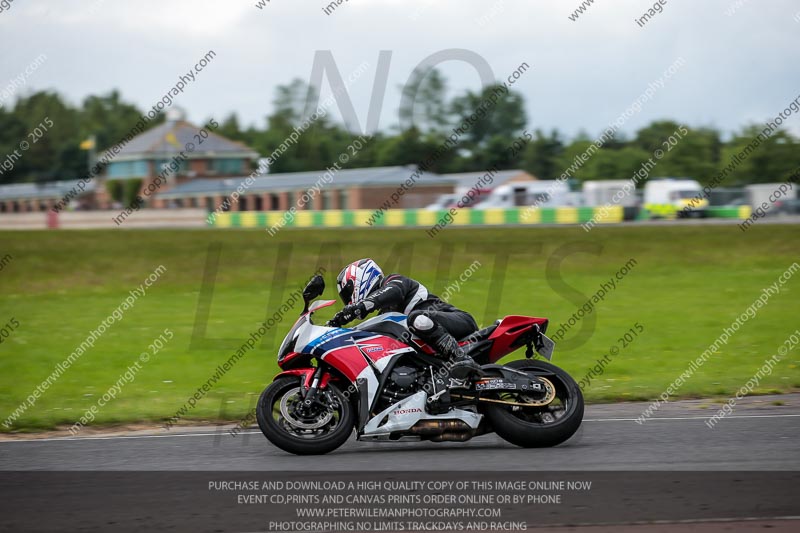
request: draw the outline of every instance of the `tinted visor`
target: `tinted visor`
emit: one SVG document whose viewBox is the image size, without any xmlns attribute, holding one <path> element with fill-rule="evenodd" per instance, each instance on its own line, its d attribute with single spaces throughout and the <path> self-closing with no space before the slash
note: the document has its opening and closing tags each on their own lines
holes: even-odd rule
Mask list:
<svg viewBox="0 0 800 533">
<path fill-rule="evenodd" d="M 353 280 L 348 280 L 343 287 L 340 284 L 339 294 L 344 305 L 349 305 L 352 299 L 353 294 L 354 290 L 354 285 Z"/>
</svg>

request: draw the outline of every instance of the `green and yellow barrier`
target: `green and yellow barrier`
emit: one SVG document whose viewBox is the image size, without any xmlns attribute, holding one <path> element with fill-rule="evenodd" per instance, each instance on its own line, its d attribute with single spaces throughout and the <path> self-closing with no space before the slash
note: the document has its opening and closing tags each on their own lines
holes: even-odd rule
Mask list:
<svg viewBox="0 0 800 533">
<path fill-rule="evenodd" d="M 618 206 L 601 208 L 584 207 L 534 208 L 501 208 L 481 210 L 473 209 L 460 209 L 452 217 L 447 210 L 401 209 L 386 210 L 379 217 L 374 210 L 346 210 L 298 211 L 293 216 L 287 212 L 233 212 L 221 213 L 209 221 L 209 225 L 221 228 L 274 228 L 275 232 L 285 227 L 301 228 L 382 227 L 419 227 L 435 229 L 439 225 L 439 230 L 449 226 L 459 227 L 468 226 L 563 224 L 587 224 L 596 225 L 623 222 L 623 208 Z M 747 206 L 707 207 L 707 217 L 746 219 L 751 215 L 751 208 Z M 637 220 L 651 218 L 645 210 L 641 210 Z"/>
<path fill-rule="evenodd" d="M 746 219 L 751 216 L 752 210 L 750 206 L 714 206 L 708 207 L 706 202 L 704 206 L 705 216 L 709 218 L 725 218 Z M 681 209 L 671 204 L 646 204 L 644 209 L 641 210 L 637 219 L 642 220 L 657 218 L 675 219 Z"/>
<path fill-rule="evenodd" d="M 719 218 L 733 218 L 743 220 L 749 218 L 752 214 L 752 207 L 745 205 L 741 206 L 726 206 L 708 207 L 708 217 Z"/>
<path fill-rule="evenodd" d="M 437 226 L 469 226 L 559 224 L 582 224 L 592 221 L 596 224 L 621 222 L 623 218 L 623 209 L 618 206 L 603 208 L 580 207 L 538 208 L 501 208 L 481 210 L 473 209 L 461 209 L 451 216 L 447 210 L 403 209 L 390 209 L 377 216 L 375 210 L 345 210 L 299 211 L 292 215 L 286 212 L 231 212 L 221 213 L 209 220 L 209 225 L 222 228 L 233 227 L 253 228 L 257 227 L 281 229 L 285 227 L 303 228 L 380 227 L 424 227 L 433 228 Z"/>
</svg>

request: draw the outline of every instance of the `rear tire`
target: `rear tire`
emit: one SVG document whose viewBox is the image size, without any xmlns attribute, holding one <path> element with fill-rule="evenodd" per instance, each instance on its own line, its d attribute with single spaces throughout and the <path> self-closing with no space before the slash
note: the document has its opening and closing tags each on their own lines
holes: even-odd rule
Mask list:
<svg viewBox="0 0 800 533">
<path fill-rule="evenodd" d="M 584 400 L 580 389 L 572 377 L 563 370 L 547 362 L 536 360 L 517 360 L 504 366 L 521 371 L 533 371 L 551 374 L 547 377 L 556 388 L 556 396 L 564 410 L 554 411 L 551 406 L 516 408 L 499 404 L 487 403 L 486 414 L 496 433 L 505 440 L 515 445 L 528 448 L 556 446 L 569 439 L 578 429 L 582 421 L 584 410 Z M 532 422 L 527 418 L 540 418 L 541 422 Z"/>
<path fill-rule="evenodd" d="M 267 439 L 282 450 L 299 455 L 321 455 L 335 450 L 347 441 L 355 425 L 355 416 L 353 403 L 348 401 L 336 385 L 330 383 L 327 389 L 336 400 L 336 405 L 332 406 L 330 420 L 321 427 L 313 430 L 300 428 L 284 417 L 281 408 L 282 401 L 285 409 L 287 404 L 296 400 L 300 382 L 299 378 L 284 377 L 276 380 L 264 390 L 256 407 L 256 414 L 259 427 Z M 321 412 L 318 420 L 323 420 L 327 417 Z"/>
</svg>

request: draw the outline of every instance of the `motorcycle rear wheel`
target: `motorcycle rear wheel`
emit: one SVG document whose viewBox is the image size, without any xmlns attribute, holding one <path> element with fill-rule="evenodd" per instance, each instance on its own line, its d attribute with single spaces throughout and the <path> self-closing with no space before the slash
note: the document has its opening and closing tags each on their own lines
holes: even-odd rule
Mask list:
<svg viewBox="0 0 800 533">
<path fill-rule="evenodd" d="M 584 410 L 584 400 L 580 389 L 572 377 L 563 370 L 552 364 L 538 360 L 519 360 L 508 363 L 507 366 L 516 370 L 543 376 L 555 386 L 556 397 L 549 405 L 541 407 L 536 406 L 528 407 L 505 405 L 498 403 L 487 403 L 486 414 L 495 432 L 505 440 L 518 446 L 530 448 L 555 446 L 569 439 L 577 430 L 582 422 Z M 505 392 L 497 395 L 497 399 L 517 403 L 525 403 L 526 395 L 521 392 Z"/>
<path fill-rule="evenodd" d="M 331 452 L 345 443 L 350 436 L 355 424 L 354 406 L 332 382 L 328 385 L 327 390 L 332 401 L 326 410 L 321 410 L 301 418 L 293 409 L 300 399 L 300 382 L 298 378 L 284 377 L 276 380 L 264 390 L 256 407 L 256 415 L 259 427 L 267 439 L 282 450 L 299 455 L 319 455 Z"/>
</svg>

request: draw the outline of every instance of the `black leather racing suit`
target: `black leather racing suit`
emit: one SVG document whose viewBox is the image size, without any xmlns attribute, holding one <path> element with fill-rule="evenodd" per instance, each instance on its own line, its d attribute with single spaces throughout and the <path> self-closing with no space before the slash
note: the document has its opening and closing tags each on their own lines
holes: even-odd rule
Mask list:
<svg viewBox="0 0 800 533">
<path fill-rule="evenodd" d="M 374 289 L 364 301 L 368 313 L 377 309 L 380 313 L 389 312 L 399 312 L 407 315 L 408 326 L 411 331 L 436 348 L 443 357 L 451 358 L 462 354 L 456 340 L 465 337 L 478 330 L 478 326 L 472 316 L 430 293 L 424 285 L 410 278 L 397 274 L 391 274 L 383 279 L 378 287 Z"/>
</svg>

